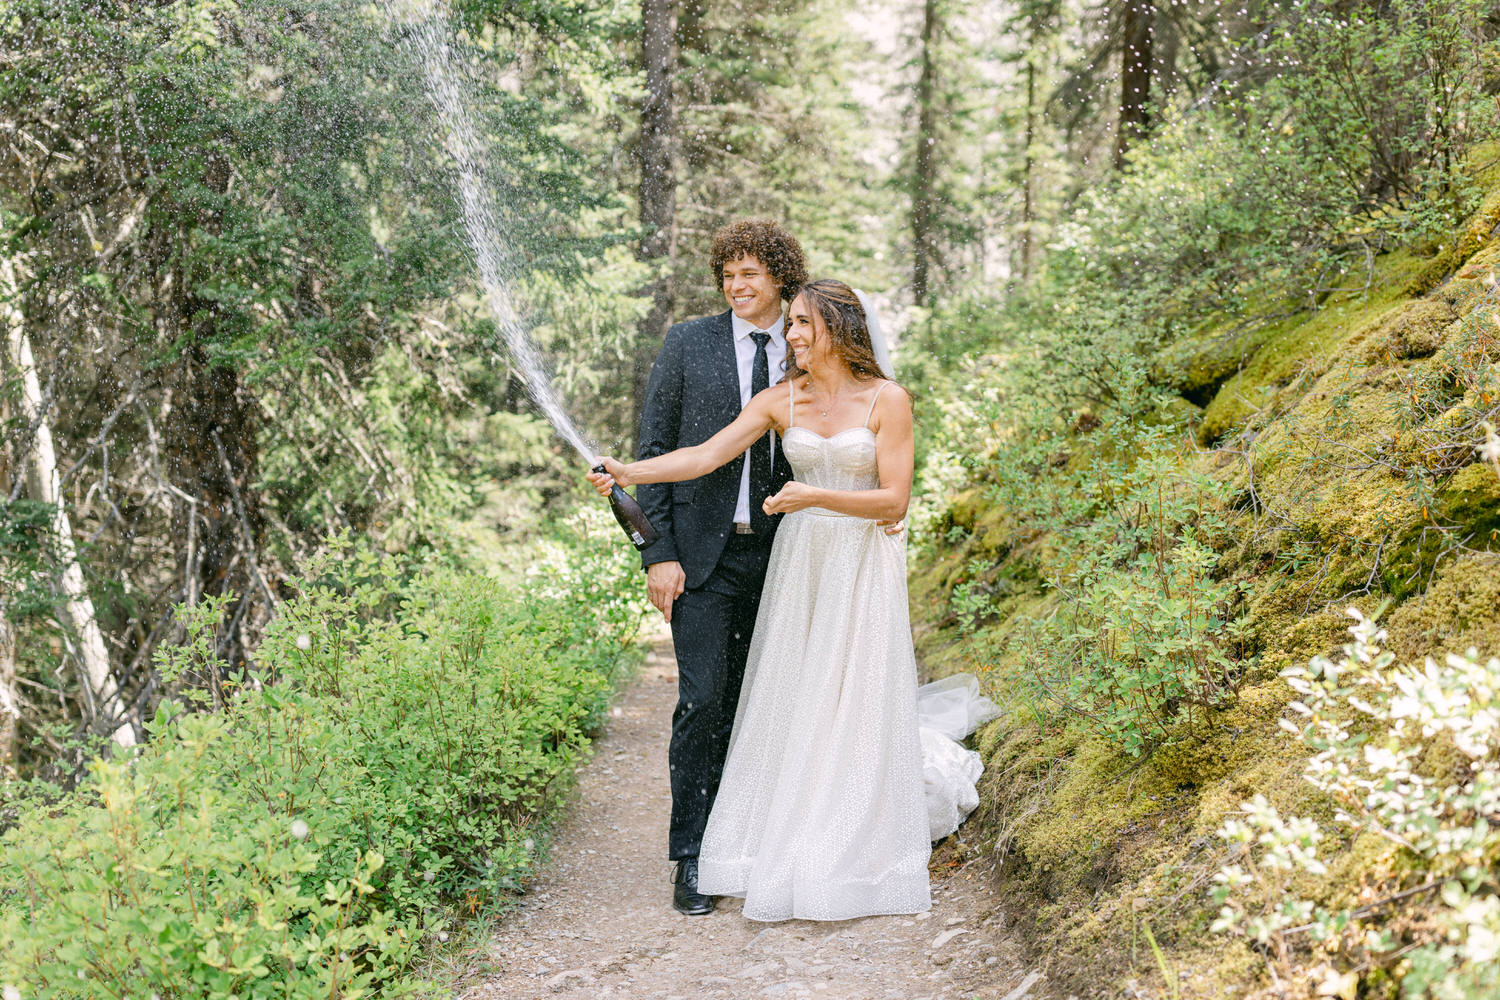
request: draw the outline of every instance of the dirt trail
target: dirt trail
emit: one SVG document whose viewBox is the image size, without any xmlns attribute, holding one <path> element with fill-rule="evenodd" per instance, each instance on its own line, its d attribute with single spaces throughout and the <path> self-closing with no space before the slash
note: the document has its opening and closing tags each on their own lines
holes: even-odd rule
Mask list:
<svg viewBox="0 0 1500 1000">
<path fill-rule="evenodd" d="M 472 979 L 462 995 L 467 1000 L 616 997 L 634 1000 L 748 1000 L 765 997 L 811 997 L 850 1000 L 1036 1000 L 1045 989 L 1041 977 L 1018 963 L 981 861 L 934 877 L 934 908 L 919 919 L 895 916 L 831 923 L 799 921 L 762 925 L 742 918 L 739 900 L 721 899 L 718 911 L 706 917 L 685 918 L 671 909 L 671 864 L 664 858 L 670 800 L 665 749 L 677 684 L 670 639 L 657 642 L 636 680 L 620 695 L 553 846 L 552 858 L 517 911 L 501 923 L 491 941 L 483 979 Z"/>
</svg>

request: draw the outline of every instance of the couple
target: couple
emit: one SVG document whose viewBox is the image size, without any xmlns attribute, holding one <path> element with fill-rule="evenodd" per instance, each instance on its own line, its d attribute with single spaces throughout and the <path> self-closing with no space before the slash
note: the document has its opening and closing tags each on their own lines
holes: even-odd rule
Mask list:
<svg viewBox="0 0 1500 1000">
<path fill-rule="evenodd" d="M 713 238 L 711 267 L 731 310 L 672 327 L 653 369 L 643 406 L 639 462 L 602 459 L 607 473 L 589 475 L 597 489 L 639 484 L 638 499 L 662 538 L 643 552 L 650 598 L 671 623 L 680 681 L 669 754 L 673 800 L 669 849 L 674 861 L 674 907 L 690 916 L 713 911 L 715 895 L 741 896 L 750 920 L 839 920 L 875 914 L 913 913 L 929 909 L 929 829 L 900 523 L 913 485 L 913 433 L 910 400 L 877 360 L 865 310 L 855 292 L 837 280 L 807 281 L 802 248 L 773 221 L 747 220 L 728 224 Z"/>
</svg>

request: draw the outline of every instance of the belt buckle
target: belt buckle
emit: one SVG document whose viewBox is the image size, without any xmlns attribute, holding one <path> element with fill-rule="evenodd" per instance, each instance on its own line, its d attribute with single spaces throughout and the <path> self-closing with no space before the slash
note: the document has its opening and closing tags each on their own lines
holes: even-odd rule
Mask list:
<svg viewBox="0 0 1500 1000">
<path fill-rule="evenodd" d="M 751 525 L 745 522 L 734 522 L 733 529 L 735 534 L 744 535 L 753 535 L 754 531 Z"/>
</svg>

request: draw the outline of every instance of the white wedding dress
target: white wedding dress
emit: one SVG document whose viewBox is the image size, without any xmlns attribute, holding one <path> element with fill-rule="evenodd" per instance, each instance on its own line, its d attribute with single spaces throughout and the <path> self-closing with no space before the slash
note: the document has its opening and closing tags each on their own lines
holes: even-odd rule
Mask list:
<svg viewBox="0 0 1500 1000">
<path fill-rule="evenodd" d="M 705 894 L 744 897 L 744 916 L 756 920 L 841 920 L 876 914 L 904 914 L 929 910 L 928 862 L 932 832 L 971 808 L 950 800 L 972 795 L 978 757 L 945 737 L 924 781 L 924 733 L 919 735 L 916 670 L 908 615 L 905 536 L 889 536 L 873 521 L 813 508 L 784 515 L 774 542 L 722 780 L 700 849 L 698 887 Z M 875 436 L 866 424 L 824 437 L 804 427 L 789 426 L 781 444 L 799 482 L 836 491 L 877 488 Z"/>
</svg>

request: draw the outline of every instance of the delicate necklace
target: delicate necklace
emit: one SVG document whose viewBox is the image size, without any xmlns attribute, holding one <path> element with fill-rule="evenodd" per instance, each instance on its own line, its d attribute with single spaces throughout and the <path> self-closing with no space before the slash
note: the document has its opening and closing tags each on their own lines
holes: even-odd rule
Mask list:
<svg viewBox="0 0 1500 1000">
<path fill-rule="evenodd" d="M 830 409 L 831 410 L 839 397 L 839 393 L 835 392 L 829 395 L 829 400 L 825 407 L 820 406 L 814 401 L 814 406 L 819 408 L 820 416 L 826 418 Z M 811 387 L 811 380 L 809 380 L 809 387 Z"/>
</svg>

